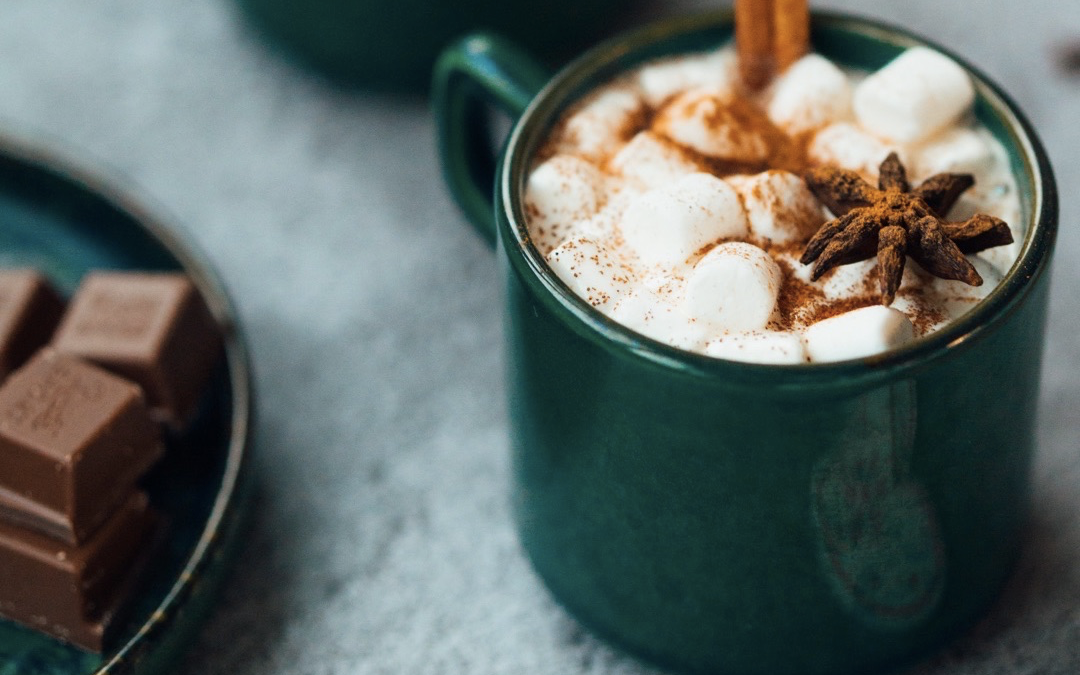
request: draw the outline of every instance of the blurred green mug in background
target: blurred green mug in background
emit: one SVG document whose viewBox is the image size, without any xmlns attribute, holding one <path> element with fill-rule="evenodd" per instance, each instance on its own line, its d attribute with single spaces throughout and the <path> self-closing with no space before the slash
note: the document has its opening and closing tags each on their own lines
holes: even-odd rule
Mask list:
<svg viewBox="0 0 1080 675">
<path fill-rule="evenodd" d="M 237 0 L 254 25 L 277 47 L 299 63 L 312 67 L 338 81 L 384 90 L 421 91 L 429 84 L 431 68 L 439 51 L 454 38 L 472 29 L 493 29 L 510 36 L 540 56 L 555 61 L 572 55 L 609 29 L 632 2 L 628 0 L 400 0 L 391 3 L 366 0 Z"/>
</svg>

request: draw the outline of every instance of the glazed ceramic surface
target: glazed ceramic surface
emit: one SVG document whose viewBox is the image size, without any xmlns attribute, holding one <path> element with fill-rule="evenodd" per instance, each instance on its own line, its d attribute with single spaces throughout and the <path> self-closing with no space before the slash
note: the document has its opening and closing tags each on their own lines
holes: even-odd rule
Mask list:
<svg viewBox="0 0 1080 675">
<path fill-rule="evenodd" d="M 579 96 L 637 63 L 660 56 L 717 47 L 731 39 L 731 16 L 724 13 L 663 23 L 601 45 L 547 81 L 525 55 L 500 40 L 478 34 L 445 53 L 435 76 L 435 105 L 445 177 L 461 207 L 484 235 L 496 238 L 504 278 L 514 484 L 512 502 L 521 542 L 549 590 L 581 622 L 617 645 L 661 666 L 690 673 L 798 675 L 871 672 L 895 667 L 925 654 L 971 624 L 996 596 L 1018 554 L 1027 506 L 1050 258 L 1057 227 L 1057 198 L 1050 166 L 1033 131 L 1009 99 L 976 71 L 976 115 L 1008 149 L 1030 225 L 1022 254 L 1005 280 L 980 307 L 949 327 L 886 355 L 832 364 L 772 366 L 727 362 L 676 350 L 619 326 L 588 306 L 557 278 L 527 238 L 521 197 L 531 158 L 560 112 Z M 906 47 L 925 42 L 899 30 L 847 17 L 814 16 L 814 49 L 850 67 L 877 69 Z M 520 118 L 501 157 L 494 155 L 476 126 L 477 108 L 486 101 Z"/>
<path fill-rule="evenodd" d="M 599 34 L 631 4 L 632 0 L 521 0 L 510 2 L 499 0 L 399 0 L 393 3 L 370 0 L 237 0 L 252 21 L 274 44 L 299 61 L 344 82 L 395 90 L 421 90 L 429 83 L 433 64 L 438 54 L 450 41 L 471 30 L 490 29 L 505 32 L 542 55 L 556 59 L 567 57 Z"/>
<path fill-rule="evenodd" d="M 212 604 L 238 542 L 250 498 L 248 443 L 252 392 L 245 349 L 228 300 L 211 270 L 176 234 L 118 194 L 61 163 L 0 138 L 0 266 L 33 266 L 45 273 L 66 295 L 72 293 L 87 270 L 102 268 L 183 271 L 193 278 L 225 332 L 226 358 L 214 378 L 194 425 L 181 436 L 168 438 L 169 455 L 147 478 L 146 485 L 153 504 L 168 520 L 167 538 L 148 570 L 116 639 L 102 656 L 87 653 L 0 618 L 0 672 L 4 675 L 60 675 L 156 673 L 172 668 Z"/>
</svg>

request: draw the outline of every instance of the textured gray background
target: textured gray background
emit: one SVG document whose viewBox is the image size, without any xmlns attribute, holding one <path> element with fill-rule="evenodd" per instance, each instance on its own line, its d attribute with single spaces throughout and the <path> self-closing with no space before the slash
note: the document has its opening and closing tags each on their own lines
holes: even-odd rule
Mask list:
<svg viewBox="0 0 1080 675">
<path fill-rule="evenodd" d="M 219 674 L 626 675 L 651 672 L 588 637 L 553 605 L 521 556 L 505 508 L 507 443 L 501 374 L 498 288 L 493 254 L 468 229 L 442 188 L 434 157 L 432 125 L 424 102 L 341 91 L 282 62 L 265 50 L 225 0 L 3 0 L 0 4 L 0 129 L 43 143 L 119 178 L 164 215 L 178 223 L 207 251 L 230 288 L 248 332 L 261 393 L 257 435 L 262 492 L 256 525 L 236 574 L 181 672 Z M 1021 102 L 1049 147 L 1064 197 L 1041 411 L 1035 514 L 1021 568 L 988 619 L 948 651 L 913 671 L 920 675 L 1080 673 L 1080 469 L 1075 412 L 1080 402 L 1080 270 L 1080 76 L 1069 77 L 1054 65 L 1057 47 L 1080 36 L 1080 4 L 1072 0 L 906 0 L 818 2 L 901 23 L 950 46 L 984 68 Z M 667 4 L 665 12 L 708 4 L 685 0 Z"/>
</svg>

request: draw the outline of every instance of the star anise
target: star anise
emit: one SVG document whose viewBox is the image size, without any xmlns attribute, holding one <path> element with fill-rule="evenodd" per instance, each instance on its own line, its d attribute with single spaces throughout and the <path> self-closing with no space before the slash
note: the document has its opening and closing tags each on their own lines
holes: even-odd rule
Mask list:
<svg viewBox="0 0 1080 675">
<path fill-rule="evenodd" d="M 912 258 L 927 271 L 941 278 L 962 281 L 973 286 L 982 285 L 982 279 L 965 255 L 1014 241 L 1008 226 L 1002 219 L 979 213 L 963 222 L 946 222 L 944 218 L 963 192 L 975 184 L 972 174 L 937 173 L 914 189 L 909 185 L 904 167 L 894 152 L 881 163 L 878 189 L 867 184 L 855 172 L 835 167 L 820 167 L 809 170 L 804 177 L 812 192 L 837 217 L 823 225 L 808 243 L 800 260 L 804 264 L 815 263 L 811 276 L 815 280 L 832 268 L 877 256 L 883 305 L 891 305 L 900 284 L 907 255 Z"/>
</svg>

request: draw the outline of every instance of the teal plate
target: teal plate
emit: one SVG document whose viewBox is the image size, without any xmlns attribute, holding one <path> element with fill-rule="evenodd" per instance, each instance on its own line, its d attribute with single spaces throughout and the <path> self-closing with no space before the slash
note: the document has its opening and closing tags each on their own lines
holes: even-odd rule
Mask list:
<svg viewBox="0 0 1080 675">
<path fill-rule="evenodd" d="M 98 268 L 183 271 L 196 283 L 225 332 L 226 358 L 214 378 L 195 422 L 187 433 L 169 439 L 170 450 L 165 461 L 147 477 L 146 487 L 154 504 L 168 519 L 167 535 L 105 653 L 92 655 L 7 621 L 0 620 L 0 675 L 65 675 L 158 673 L 174 665 L 217 597 L 217 591 L 238 545 L 252 493 L 248 455 L 252 394 L 250 373 L 245 349 L 229 299 L 208 264 L 167 227 L 119 193 L 66 163 L 0 137 L 0 267 L 34 266 L 45 274 L 68 295 L 87 271 Z"/>
</svg>

